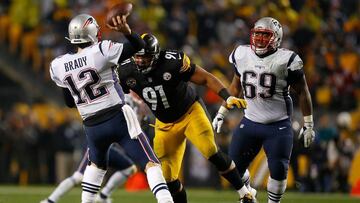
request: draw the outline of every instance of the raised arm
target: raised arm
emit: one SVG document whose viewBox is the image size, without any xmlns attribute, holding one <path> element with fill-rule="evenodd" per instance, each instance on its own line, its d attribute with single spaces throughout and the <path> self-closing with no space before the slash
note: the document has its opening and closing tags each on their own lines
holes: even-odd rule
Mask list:
<svg viewBox="0 0 360 203">
<path fill-rule="evenodd" d="M 123 49 L 122 54 L 119 59 L 119 63 L 129 58 L 142 49 L 145 45 L 145 43 L 139 35 L 131 30 L 130 26 L 127 23 L 127 15 L 122 15 L 124 16 L 116 16 L 118 17 L 112 19 L 113 21 L 113 26 L 109 24 L 105 25 L 110 29 L 111 29 L 115 31 L 122 32 L 128 41 L 123 43 Z"/>
<path fill-rule="evenodd" d="M 136 33 L 132 32 L 132 33 L 124 36 L 127 38 L 128 42 L 125 42 L 123 46 L 123 53 L 125 53 L 121 55 L 119 59 L 119 62 L 123 61 L 131 57 L 136 53 L 142 49 L 145 45 L 145 43 L 141 37 Z"/>
</svg>

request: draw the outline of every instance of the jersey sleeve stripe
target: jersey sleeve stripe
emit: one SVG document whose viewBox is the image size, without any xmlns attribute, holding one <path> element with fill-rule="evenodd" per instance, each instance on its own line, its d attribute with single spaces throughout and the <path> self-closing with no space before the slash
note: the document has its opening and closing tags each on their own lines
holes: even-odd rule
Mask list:
<svg viewBox="0 0 360 203">
<path fill-rule="evenodd" d="M 52 65 L 50 65 L 50 70 L 52 75 L 54 76 L 55 75 L 53 69 L 52 70 Z"/>
<path fill-rule="evenodd" d="M 191 66 L 190 65 L 190 60 L 189 58 L 185 53 L 183 59 L 183 64 L 180 70 L 181 73 L 184 72 L 188 71 Z"/>
<path fill-rule="evenodd" d="M 287 67 L 289 67 L 294 60 L 297 55 L 296 53 L 292 53 L 292 54 L 287 64 Z"/>
<path fill-rule="evenodd" d="M 235 69 L 235 74 L 240 77 L 241 75 L 238 71 L 236 66 L 234 65 L 233 64 L 234 71 Z"/>
<path fill-rule="evenodd" d="M 234 49 L 230 56 L 232 61 L 233 67 L 237 76 L 238 76 L 242 75 L 238 72 L 237 67 L 237 66 L 235 58 L 235 54 L 237 49 L 238 48 Z"/>
<path fill-rule="evenodd" d="M 102 48 L 102 42 L 99 43 L 99 48 L 102 55 L 104 56 L 104 54 Z"/>
<path fill-rule="evenodd" d="M 235 48 L 231 54 L 232 63 L 236 66 L 235 54 L 236 50 Z"/>
</svg>

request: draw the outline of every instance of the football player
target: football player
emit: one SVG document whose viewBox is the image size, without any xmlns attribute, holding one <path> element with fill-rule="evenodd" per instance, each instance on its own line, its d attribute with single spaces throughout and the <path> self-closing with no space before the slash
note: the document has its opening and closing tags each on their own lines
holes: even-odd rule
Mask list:
<svg viewBox="0 0 360 203">
<path fill-rule="evenodd" d="M 188 83 L 188 81 L 207 87 L 218 93 L 219 96 L 225 100 L 228 108 L 235 106 L 242 108 L 246 108 L 246 102 L 242 99 L 237 98 L 230 95 L 222 83 L 215 77 L 202 68 L 196 65 L 191 63 L 189 57 L 183 52 L 172 50 L 161 50 L 157 39 L 153 34 L 146 33 L 141 36 L 145 43 L 145 47 L 132 58 L 121 64 L 118 69 L 120 81 L 125 93 L 132 89 L 149 106 L 156 118 L 155 127 L 154 150 L 161 162 L 164 176 L 175 203 L 186 203 L 187 199 L 184 187 L 179 180 L 179 175 L 187 140 L 188 140 L 200 151 L 203 156 L 216 166 L 221 175 L 229 181 L 235 188 L 244 202 L 252 202 L 252 197 L 247 188 L 243 183 L 233 161 L 224 153 L 220 151 L 216 145 L 214 138 L 214 133 L 209 120 L 205 112 L 205 108 L 200 104 L 198 96 L 195 91 Z"/>
<path fill-rule="evenodd" d="M 88 143 L 90 164 L 86 167 L 82 182 L 82 203 L 93 202 L 100 188 L 104 176 L 106 172 L 107 163 L 107 150 L 112 143 L 118 143 L 125 151 L 130 158 L 146 172 L 149 185 L 159 203 L 173 203 L 172 198 L 164 179 L 161 169 L 160 163 L 152 150 L 146 137 L 142 130 L 134 112 L 130 106 L 124 104 L 124 94 L 118 82 L 114 67 L 120 62 L 130 57 L 135 53 L 144 47 L 144 42 L 137 34 L 132 32 L 126 21 L 126 16 L 124 15 L 112 18 L 114 26 L 106 25 L 111 29 L 123 33 L 128 41 L 124 43 L 119 43 L 107 40 L 100 41 L 100 30 L 96 21 L 92 16 L 85 14 L 81 14 L 74 17 L 70 22 L 68 27 L 69 41 L 77 47 L 77 53 L 70 53 L 57 57 L 51 62 L 50 71 L 51 78 L 58 86 L 62 88 L 67 101 L 68 106 L 76 106 L 83 120 L 84 128 Z"/>
<path fill-rule="evenodd" d="M 303 139 L 303 145 L 308 148 L 314 139 L 312 102 L 303 70 L 303 63 L 299 56 L 293 51 L 285 49 L 279 47 L 283 36 L 282 26 L 276 19 L 269 17 L 265 17 L 258 20 L 251 31 L 250 38 L 250 45 L 241 45 L 234 49 L 228 60 L 235 66 L 235 73 L 231 84 L 229 88 L 231 95 L 238 96 L 242 93 L 248 105 L 245 110 L 245 114 L 241 121 L 234 131 L 229 151 L 229 154 L 235 162 L 240 174 L 244 174 L 250 163 L 258 153 L 262 146 L 264 148 L 267 158 L 270 175 L 267 186 L 268 196 L 268 203 L 272 203 L 279 202 L 286 188 L 288 168 L 290 156 L 293 144 L 293 133 L 290 119 L 292 111 L 292 101 L 288 91 L 290 87 L 295 91 L 298 97 L 302 113 L 304 117 L 304 125 L 300 133 L 299 138 Z M 224 117 L 228 113 L 228 108 L 224 104 L 220 108 L 216 116 L 213 121 L 213 126 L 217 132 L 220 132 Z M 243 178 L 249 183 L 249 178 L 246 174 Z"/>
</svg>

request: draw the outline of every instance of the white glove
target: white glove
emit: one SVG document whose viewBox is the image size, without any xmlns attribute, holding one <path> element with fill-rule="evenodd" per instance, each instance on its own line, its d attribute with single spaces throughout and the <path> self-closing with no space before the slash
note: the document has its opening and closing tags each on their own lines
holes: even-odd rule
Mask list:
<svg viewBox="0 0 360 203">
<path fill-rule="evenodd" d="M 304 119 L 304 125 L 302 129 L 301 129 L 299 134 L 298 139 L 302 139 L 304 140 L 304 144 L 303 142 L 305 148 L 308 148 L 315 139 L 315 133 L 313 129 L 314 123 L 313 125 L 313 120 L 312 115 L 308 116 L 305 116 Z"/>
<path fill-rule="evenodd" d="M 227 114 L 229 110 L 223 106 L 222 105 L 219 109 L 217 114 L 213 120 L 212 125 L 214 129 L 217 133 L 220 133 L 222 125 L 224 121 L 224 118 Z"/>
</svg>

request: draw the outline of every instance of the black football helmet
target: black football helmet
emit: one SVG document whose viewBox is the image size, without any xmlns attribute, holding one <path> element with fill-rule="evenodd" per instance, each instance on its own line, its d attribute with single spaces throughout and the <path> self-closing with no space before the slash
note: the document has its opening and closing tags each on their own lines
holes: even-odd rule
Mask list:
<svg viewBox="0 0 360 203">
<path fill-rule="evenodd" d="M 135 63 L 136 63 L 139 70 L 140 71 L 144 74 L 146 74 L 150 72 L 153 68 L 153 66 L 158 58 L 160 53 L 160 48 L 159 43 L 157 39 L 154 35 L 147 33 L 141 35 L 141 37 L 144 41 L 145 43 L 145 47 L 135 54 Z"/>
</svg>

